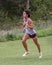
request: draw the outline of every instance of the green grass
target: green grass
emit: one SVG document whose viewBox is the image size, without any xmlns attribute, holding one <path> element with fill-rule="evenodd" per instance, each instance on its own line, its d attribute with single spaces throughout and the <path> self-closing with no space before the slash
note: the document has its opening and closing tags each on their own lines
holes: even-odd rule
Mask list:
<svg viewBox="0 0 52 65">
<path fill-rule="evenodd" d="M 38 39 L 41 45 L 42 50 L 43 54 L 43 58 L 41 59 L 38 58 L 38 52 L 36 46 L 34 45 L 32 40 L 31 39 L 27 41 L 29 49 L 30 49 L 30 53 L 32 54 L 30 54 L 26 57 L 22 57 L 22 55 L 24 51 L 24 49 L 21 43 L 21 40 L 14 41 L 4 42 L 0 42 L 0 65 L 52 65 L 52 36 L 48 36 L 50 37 L 46 37 L 40 38 Z"/>
</svg>

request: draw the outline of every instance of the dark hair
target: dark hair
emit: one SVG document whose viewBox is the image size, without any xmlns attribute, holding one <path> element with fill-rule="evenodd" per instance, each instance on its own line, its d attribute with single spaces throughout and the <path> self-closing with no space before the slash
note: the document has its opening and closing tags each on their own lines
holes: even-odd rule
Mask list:
<svg viewBox="0 0 52 65">
<path fill-rule="evenodd" d="M 30 11 L 28 10 L 24 10 L 24 13 L 25 11 L 29 18 L 30 16 Z"/>
</svg>

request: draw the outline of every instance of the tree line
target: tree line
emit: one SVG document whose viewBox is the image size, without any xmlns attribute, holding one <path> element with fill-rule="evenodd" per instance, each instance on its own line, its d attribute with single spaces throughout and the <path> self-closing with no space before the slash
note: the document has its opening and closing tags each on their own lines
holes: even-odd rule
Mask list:
<svg viewBox="0 0 52 65">
<path fill-rule="evenodd" d="M 12 19 L 15 17 L 19 18 L 18 19 L 22 17 L 22 13 L 24 9 L 30 9 L 31 15 L 31 16 L 34 20 L 43 19 L 48 19 L 52 17 L 52 13 L 50 15 L 50 11 L 51 13 L 52 11 L 52 0 L 0 0 L 0 20 L 7 18 L 5 17 Z"/>
</svg>

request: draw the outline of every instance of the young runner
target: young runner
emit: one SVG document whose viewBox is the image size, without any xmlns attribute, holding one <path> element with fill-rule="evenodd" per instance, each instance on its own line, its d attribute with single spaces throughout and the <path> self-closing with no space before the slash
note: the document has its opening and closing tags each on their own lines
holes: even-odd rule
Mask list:
<svg viewBox="0 0 52 65">
<path fill-rule="evenodd" d="M 23 25 L 25 33 L 22 39 L 22 43 L 24 48 L 25 48 L 25 53 L 22 55 L 25 56 L 29 54 L 29 52 L 26 41 L 28 40 L 26 39 L 32 38 L 38 49 L 39 53 L 39 58 L 42 58 L 42 54 L 41 50 L 40 45 L 37 38 L 36 32 L 33 27 L 33 22 L 31 18 L 30 17 L 30 12 L 28 10 L 24 10 L 26 11 L 23 11 L 23 22 L 24 20 Z"/>
</svg>

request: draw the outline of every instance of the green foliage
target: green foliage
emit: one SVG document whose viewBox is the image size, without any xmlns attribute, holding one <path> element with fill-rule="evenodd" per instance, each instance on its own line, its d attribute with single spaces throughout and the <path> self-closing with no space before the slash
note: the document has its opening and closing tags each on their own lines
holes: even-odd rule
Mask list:
<svg viewBox="0 0 52 65">
<path fill-rule="evenodd" d="M 32 18 L 37 20 L 38 19 L 42 19 L 47 20 L 49 17 L 50 16 L 48 11 L 52 11 L 52 7 L 50 6 L 52 6 L 51 2 L 52 2 L 51 0 L 33 0 L 31 1 L 30 2 L 30 7 L 32 15 Z M 33 3 L 33 4 L 32 5 L 32 3 Z"/>
<path fill-rule="evenodd" d="M 26 1 L 22 0 L 23 1 L 19 0 L 0 0 L 1 9 L 0 7 L 1 11 L 1 15 L 3 15 L 5 17 L 11 17 L 9 18 L 13 19 L 15 15 L 16 16 L 19 18 L 22 14 L 22 10 L 23 12 Z M 23 4 L 24 2 L 24 6 Z"/>
<path fill-rule="evenodd" d="M 4 42 L 7 41 L 6 37 L 4 36 L 0 36 L 0 42 Z"/>
<path fill-rule="evenodd" d="M 7 41 L 11 40 L 14 41 L 12 40 L 17 40 L 17 38 L 15 34 L 7 34 L 6 37 Z"/>
<path fill-rule="evenodd" d="M 27 1 L 28 0 L 0 0 L 0 13 L 1 11 L 0 16 L 4 18 L 7 17 L 11 18 L 12 19 L 16 16 L 19 18 L 17 19 L 21 18 L 23 10 L 25 9 L 27 4 L 26 5 Z M 30 0 L 30 5 L 31 15 L 33 19 L 41 19 L 39 18 L 44 19 L 49 19 L 47 18 L 51 15 L 49 15 L 49 11 L 52 11 L 52 0 Z"/>
<path fill-rule="evenodd" d="M 51 28 L 39 30 L 37 31 L 37 35 L 38 37 L 42 37 L 51 36 L 52 34 L 52 26 Z"/>
<path fill-rule="evenodd" d="M 22 39 L 22 38 L 24 34 L 25 33 L 21 32 L 17 34 L 17 38 L 18 40 Z"/>
<path fill-rule="evenodd" d="M 12 34 L 8 34 L 4 36 L 1 36 L 0 38 L 0 42 L 8 41 L 12 40 L 11 41 L 17 40 L 21 40 L 24 34 L 23 32 L 18 32 L 20 33 Z M 37 30 L 37 36 L 39 37 L 43 37 L 52 36 L 52 27 L 49 28 L 40 30 Z"/>
</svg>

